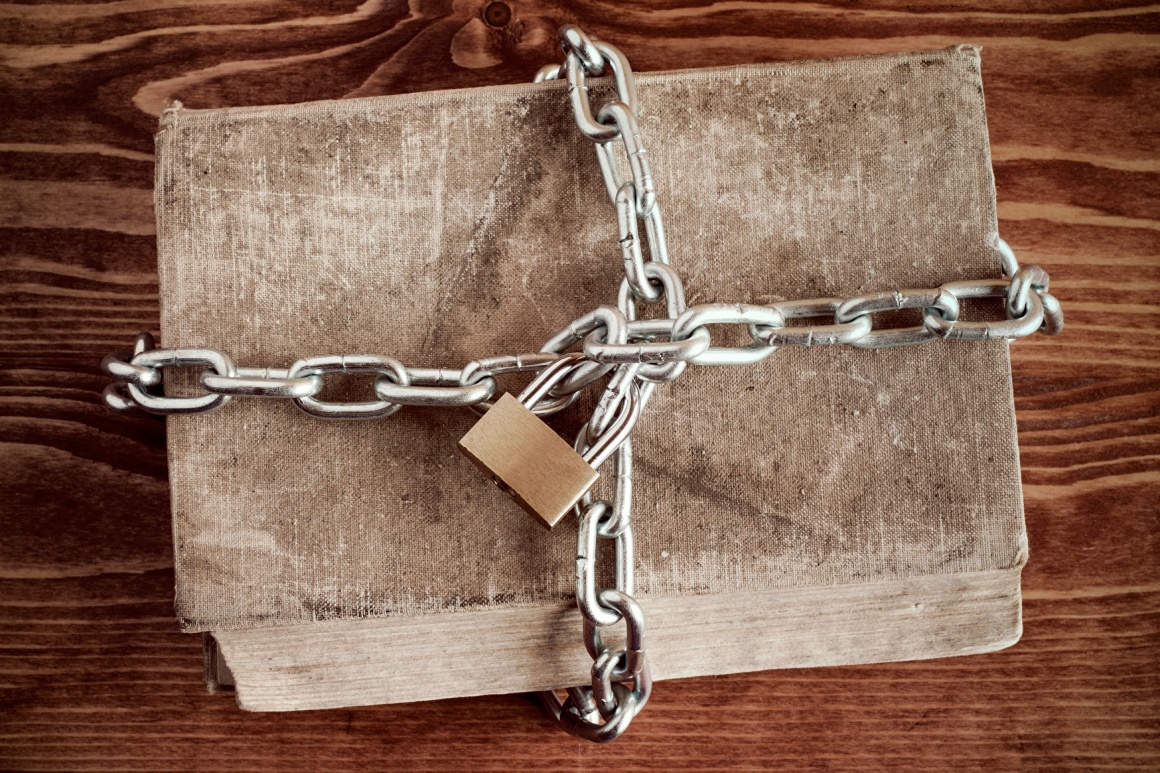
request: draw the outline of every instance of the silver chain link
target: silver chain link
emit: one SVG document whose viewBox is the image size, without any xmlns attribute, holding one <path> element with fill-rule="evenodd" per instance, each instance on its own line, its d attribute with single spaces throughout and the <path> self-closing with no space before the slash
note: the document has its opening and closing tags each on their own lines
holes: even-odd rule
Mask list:
<svg viewBox="0 0 1160 773">
<path fill-rule="evenodd" d="M 457 369 L 411 367 L 381 355 L 330 355 L 302 358 L 285 369 L 238 367 L 225 353 L 209 348 L 156 349 L 151 334 L 140 333 L 131 352 L 105 357 L 101 367 L 117 381 L 104 389 L 105 404 L 119 412 L 140 410 L 161 415 L 209 412 L 240 396 L 292 400 L 303 412 L 324 419 L 370 419 L 387 417 L 405 406 L 468 407 L 482 414 L 492 405 L 499 375 L 541 371 L 556 362 L 558 371 L 528 398 L 528 408 L 544 417 L 572 405 L 583 389 L 612 373 L 596 408 L 573 443 L 595 468 L 611 457 L 615 468 L 615 490 L 612 502 L 586 494 L 575 508 L 579 522 L 575 597 L 584 622 L 584 643 L 593 660 L 590 686 L 568 688 L 564 700 L 554 691 L 540 695 L 562 728 L 579 737 L 601 742 L 616 739 L 648 701 L 652 685 L 645 649 L 645 620 L 633 593 L 632 446 L 627 434 L 657 385 L 677 378 L 688 365 L 739 365 L 760 362 L 780 347 L 836 345 L 876 348 L 949 340 L 1017 339 L 1041 330 L 1052 336 L 1063 330 L 1063 308 L 1050 293 L 1048 273 L 1034 265 L 1020 267 L 1011 248 L 1000 238 L 996 247 L 1005 278 L 947 282 L 935 288 L 908 289 L 843 298 L 788 300 L 765 305 L 712 303 L 686 307 L 682 281 L 670 264 L 660 207 L 638 122 L 639 108 L 631 66 L 619 50 L 567 24 L 558 31 L 565 62 L 540 69 L 535 82 L 564 78 L 577 127 L 593 143 L 605 185 L 616 212 L 618 237 L 625 270 L 615 306 L 598 306 L 549 338 L 539 352 L 482 358 Z M 373 394 L 361 403 L 320 400 L 329 373 L 374 374 Z M 177 367 L 200 367 L 199 395 L 164 395 L 164 371 Z M 1004 298 L 1005 318 L 988 321 L 960 320 L 960 300 Z M 614 587 L 597 589 L 596 547 L 600 538 L 615 542 Z M 607 71 L 612 71 L 617 96 L 593 113 L 586 81 Z M 881 328 L 874 325 L 874 314 L 903 309 L 920 310 L 921 325 Z M 748 333 L 749 344 L 713 347 L 709 326 L 738 326 Z M 627 629 L 625 647 L 608 648 L 600 630 L 624 621 Z M 667 317 L 637 320 L 636 302 L 664 303 Z M 630 178 L 622 177 L 616 142 L 622 147 Z M 790 320 L 818 320 L 818 324 L 792 325 Z M 645 224 L 645 242 L 640 241 L 640 220 Z M 579 344 L 584 354 L 569 351 Z"/>
</svg>

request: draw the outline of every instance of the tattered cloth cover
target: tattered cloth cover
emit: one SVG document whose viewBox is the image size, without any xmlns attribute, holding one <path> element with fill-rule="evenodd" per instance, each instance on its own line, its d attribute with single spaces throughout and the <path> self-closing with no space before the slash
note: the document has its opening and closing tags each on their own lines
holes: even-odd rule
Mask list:
<svg viewBox="0 0 1160 773">
<path fill-rule="evenodd" d="M 576 130 L 562 82 L 249 109 L 167 111 L 157 142 L 157 206 L 164 345 L 218 347 L 246 366 L 284 367 L 307 355 L 375 353 L 412 365 L 459 367 L 481 356 L 532 351 L 577 315 L 614 300 L 623 273 L 613 212 L 590 143 Z M 642 597 L 834 585 L 1016 568 L 1026 559 L 1007 345 L 1001 342 L 943 343 L 874 351 L 841 347 L 785 348 L 748 367 L 692 367 L 675 383 L 659 388 L 635 432 L 636 585 Z M 994 197 L 977 49 L 964 45 L 936 52 L 638 75 L 642 129 L 653 166 L 674 266 L 683 278 L 689 302 L 749 302 L 860 294 L 999 275 Z M 574 588 L 574 521 L 547 532 L 508 500 L 455 450 L 476 416 L 467 410 L 407 408 L 381 421 L 328 422 L 309 417 L 285 401 L 238 399 L 216 413 L 168 419 L 179 616 L 189 632 L 532 604 L 568 605 Z M 570 432 L 582 417 L 575 409 L 555 425 Z M 519 377 L 505 377 L 501 386 L 518 392 Z"/>
</svg>

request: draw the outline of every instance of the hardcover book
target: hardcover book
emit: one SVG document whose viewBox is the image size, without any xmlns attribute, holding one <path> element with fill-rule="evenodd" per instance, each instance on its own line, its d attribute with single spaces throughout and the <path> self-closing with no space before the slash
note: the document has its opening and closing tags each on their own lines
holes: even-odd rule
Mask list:
<svg viewBox="0 0 1160 773">
<path fill-rule="evenodd" d="M 678 381 L 658 388 L 634 432 L 636 592 L 648 619 L 648 653 L 654 678 L 963 655 L 1008 647 L 1021 635 L 1019 572 L 1027 557 L 1007 343 L 983 340 L 864 351 L 847 347 L 781 348 L 758 366 L 689 368 Z M 576 131 L 563 83 L 552 82 L 272 107 L 165 111 L 157 141 L 156 199 L 164 345 L 220 348 L 244 366 L 283 367 L 312 354 L 382 354 L 411 365 L 457 367 L 488 355 L 533 352 L 574 317 L 614 300 L 623 274 L 615 221 L 591 144 Z M 178 616 L 185 631 L 206 634 L 209 685 L 233 684 L 243 709 L 307 709 L 546 689 L 588 682 L 590 666 L 574 604 L 575 520 L 546 531 L 489 483 L 455 447 L 478 417 L 466 409 L 408 408 L 379 421 L 329 422 L 309 417 L 285 401 L 237 399 L 213 414 L 168 417 Z M 674 266 L 683 277 L 689 302 L 748 302 L 853 295 L 1002 275 L 978 50 L 961 45 L 941 51 L 637 75 L 640 111 Z M 567 438 L 586 417 L 580 404 L 550 422 Z M 505 375 L 500 389 L 518 393 L 527 380 Z"/>
</svg>

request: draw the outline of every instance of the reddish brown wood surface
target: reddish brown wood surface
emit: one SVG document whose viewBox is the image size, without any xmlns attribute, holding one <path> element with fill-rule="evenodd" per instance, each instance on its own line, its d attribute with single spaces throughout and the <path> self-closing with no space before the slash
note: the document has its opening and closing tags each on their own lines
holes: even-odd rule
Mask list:
<svg viewBox="0 0 1160 773">
<path fill-rule="evenodd" d="M 505 769 L 1159 769 L 1160 760 L 1160 365 L 1155 333 L 1160 307 L 1160 8 L 1110 0 L 1001 0 L 995 3 L 662 3 L 436 2 L 256 0 L 124 0 L 64 5 L 0 4 L 0 650 L 0 768 L 14 770 Z M 163 425 L 153 420 L 116 417 L 101 406 L 99 358 L 159 322 L 151 200 L 152 134 L 163 99 L 174 96 L 195 107 L 273 103 L 523 81 L 556 55 L 549 33 L 563 21 L 575 21 L 626 50 L 640 71 L 981 43 L 1003 232 L 1024 259 L 1047 267 L 1069 320 L 1063 337 L 1020 342 L 1012 349 L 1032 560 L 1025 572 L 1025 636 L 1017 646 L 994 655 L 868 667 L 776 672 L 662 683 L 627 737 L 608 748 L 590 745 L 557 733 L 530 698 L 515 696 L 282 715 L 249 715 L 202 689 L 200 641 L 178 633 L 172 610 L 172 573 Z"/>
</svg>

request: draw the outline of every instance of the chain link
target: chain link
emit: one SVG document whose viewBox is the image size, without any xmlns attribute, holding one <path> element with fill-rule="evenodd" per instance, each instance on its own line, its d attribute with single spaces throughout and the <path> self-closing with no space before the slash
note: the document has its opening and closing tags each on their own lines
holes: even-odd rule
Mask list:
<svg viewBox="0 0 1160 773">
<path fill-rule="evenodd" d="M 209 348 L 156 349 L 149 333 L 138 335 L 132 352 L 105 357 L 101 367 L 117 381 L 104 389 L 105 404 L 117 411 L 143 410 L 160 415 L 208 412 L 242 396 L 291 400 L 307 414 L 327 419 L 381 419 L 409 406 L 467 407 L 481 414 L 492 406 L 499 376 L 530 372 L 538 374 L 520 400 L 542 417 L 571 406 L 586 387 L 612 374 L 596 407 L 573 446 L 594 468 L 613 458 L 615 489 L 612 503 L 586 493 L 575 507 L 579 522 L 575 597 L 584 622 L 584 645 L 593 659 L 590 686 L 567 688 L 565 700 L 553 691 L 541 695 L 561 727 L 576 736 L 602 742 L 617 738 L 649 700 L 652 683 L 646 655 L 644 613 L 633 595 L 632 448 L 629 434 L 657 384 L 675 380 L 689 365 L 741 365 L 762 361 L 778 348 L 841 345 L 872 348 L 919 344 L 941 339 L 1016 339 L 1041 331 L 1053 336 L 1063 329 L 1063 312 L 1043 268 L 1019 265 L 1009 245 L 1001 239 L 995 244 L 1004 278 L 948 282 L 936 288 L 899 290 L 842 298 L 787 300 L 769 304 L 709 303 L 686 307 L 683 284 L 670 262 L 660 207 L 638 122 L 638 100 L 631 66 L 619 50 L 567 24 L 558 31 L 565 62 L 540 69 L 536 82 L 565 78 L 577 128 L 594 144 L 605 187 L 614 206 L 624 271 L 615 306 L 596 307 L 550 337 L 538 353 L 493 356 L 473 361 L 458 369 L 407 367 L 393 358 L 377 355 L 330 355 L 302 358 L 286 369 L 238 367 L 225 353 Z M 334 373 L 374 374 L 373 401 L 336 402 L 319 399 L 327 375 Z M 200 395 L 163 395 L 165 370 L 176 367 L 199 367 Z M 966 321 L 960 318 L 962 300 L 1003 298 L 1005 318 L 987 321 Z M 597 544 L 600 539 L 615 541 L 615 587 L 597 588 Z M 617 97 L 593 112 L 586 81 L 607 71 L 613 75 Z M 919 310 L 921 325 L 876 327 L 875 314 L 904 309 Z M 750 341 L 739 346 L 713 346 L 709 326 L 740 326 Z M 601 629 L 626 621 L 627 637 L 624 648 L 607 647 Z M 637 303 L 658 304 L 663 300 L 667 317 L 638 319 Z M 622 177 L 617 142 L 630 175 Z M 814 324 L 789 324 L 795 320 L 815 320 Z M 643 219 L 646 239 L 639 238 Z"/>
</svg>

